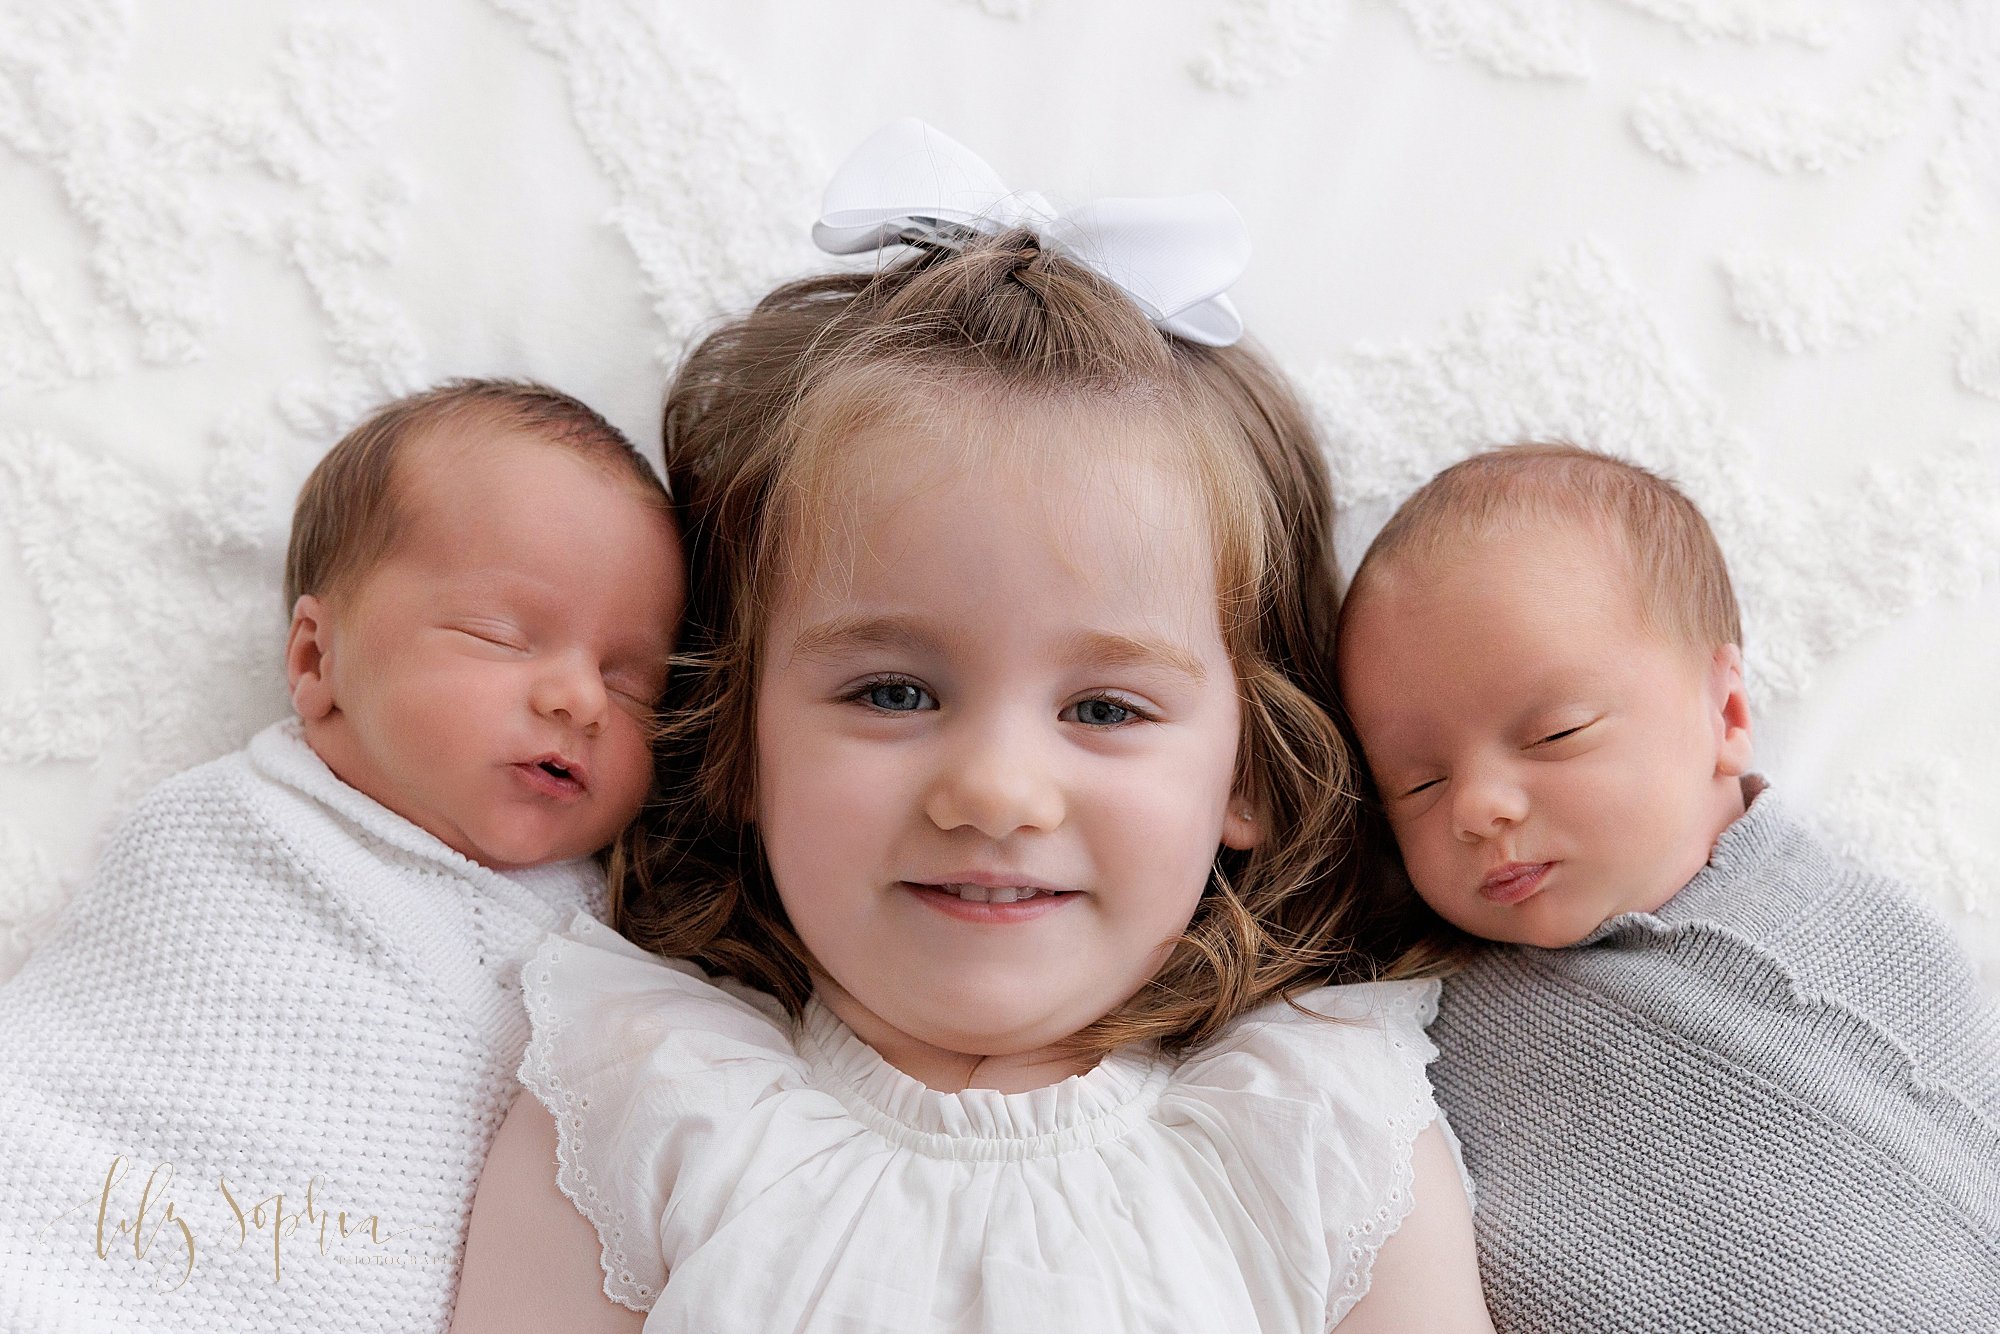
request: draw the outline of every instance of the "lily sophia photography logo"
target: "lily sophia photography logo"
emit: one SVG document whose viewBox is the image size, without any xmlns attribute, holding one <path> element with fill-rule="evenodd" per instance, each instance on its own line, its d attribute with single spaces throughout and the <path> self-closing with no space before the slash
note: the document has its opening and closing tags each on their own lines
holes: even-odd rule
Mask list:
<svg viewBox="0 0 2000 1334">
<path fill-rule="evenodd" d="M 438 1230 L 434 1225 L 392 1226 L 379 1212 L 330 1203 L 325 1175 L 311 1174 L 297 1194 L 280 1191 L 259 1195 L 218 1173 L 195 1190 L 177 1190 L 178 1167 L 163 1161 L 148 1168 L 121 1155 L 112 1156 L 96 1192 L 44 1224 L 37 1238 L 44 1245 L 80 1244 L 106 1264 L 135 1264 L 156 1273 L 162 1291 L 178 1289 L 193 1277 L 205 1258 L 255 1248 L 268 1254 L 268 1281 L 282 1284 L 288 1269 L 306 1258 L 334 1263 L 402 1266 L 443 1264 L 443 1258 L 391 1244 Z"/>
</svg>

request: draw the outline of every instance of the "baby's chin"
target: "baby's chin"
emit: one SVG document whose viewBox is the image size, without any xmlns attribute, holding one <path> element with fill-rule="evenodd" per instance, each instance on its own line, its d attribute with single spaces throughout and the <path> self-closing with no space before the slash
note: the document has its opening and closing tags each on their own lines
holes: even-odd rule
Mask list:
<svg viewBox="0 0 2000 1334">
<path fill-rule="evenodd" d="M 1510 939 L 1511 943 L 1546 949 L 1560 949 L 1575 945 L 1585 939 L 1609 917 L 1588 922 L 1580 927 L 1574 925 L 1533 927 Z"/>
<path fill-rule="evenodd" d="M 1604 919 L 1563 922 L 1555 922 L 1531 919 L 1524 915 L 1505 920 L 1459 914 L 1452 924 L 1472 936 L 1495 943 L 1549 949 L 1560 949 L 1576 944 L 1587 937 Z"/>
<path fill-rule="evenodd" d="M 552 845 L 543 844 L 520 847 L 484 847 L 474 851 L 457 849 L 470 860 L 494 871 L 519 871 L 541 866 L 557 864 L 591 856 L 603 850 L 604 844 L 587 848 L 572 844 Z"/>
<path fill-rule="evenodd" d="M 1651 912 L 1672 896 L 1673 888 L 1633 895 L 1624 900 L 1610 900 L 1607 896 L 1592 894 L 1588 885 L 1562 884 L 1552 875 L 1550 884 L 1527 901 L 1503 906 L 1454 900 L 1446 911 L 1432 895 L 1419 893 L 1443 917 L 1464 932 L 1484 940 L 1545 949 L 1562 949 L 1578 944 L 1613 918 L 1632 912 Z"/>
<path fill-rule="evenodd" d="M 582 846 L 590 839 L 583 835 L 564 837 L 561 833 L 525 832 L 503 820 L 491 822 L 497 827 L 488 830 L 475 821 L 453 821 L 447 818 L 415 818 L 397 811 L 473 863 L 495 871 L 517 871 L 574 860 L 599 852 L 608 841 L 599 841 L 593 846 Z"/>
</svg>

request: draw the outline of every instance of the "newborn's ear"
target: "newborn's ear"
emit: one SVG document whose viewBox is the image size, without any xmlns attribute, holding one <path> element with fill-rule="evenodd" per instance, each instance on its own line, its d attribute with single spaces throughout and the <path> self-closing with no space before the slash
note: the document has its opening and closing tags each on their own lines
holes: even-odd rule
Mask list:
<svg viewBox="0 0 2000 1334">
<path fill-rule="evenodd" d="M 1711 716 L 1717 739 L 1716 774 L 1725 777 L 1738 777 L 1748 772 L 1752 762 L 1752 728 L 1741 650 L 1737 645 L 1729 644 L 1717 648 L 1712 655 L 1710 670 L 1710 688 Z"/>
<path fill-rule="evenodd" d="M 294 607 L 286 645 L 285 660 L 290 698 L 296 714 L 304 721 L 312 722 L 330 715 L 335 706 L 328 670 L 332 626 L 326 605 L 318 596 L 307 594 L 299 597 Z"/>
</svg>

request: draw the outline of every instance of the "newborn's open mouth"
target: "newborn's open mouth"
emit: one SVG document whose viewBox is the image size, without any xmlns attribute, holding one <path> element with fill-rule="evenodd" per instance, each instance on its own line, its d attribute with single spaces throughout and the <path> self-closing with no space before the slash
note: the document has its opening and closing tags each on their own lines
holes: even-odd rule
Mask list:
<svg viewBox="0 0 2000 1334">
<path fill-rule="evenodd" d="M 588 775 L 580 764 L 559 753 L 550 753 L 532 760 L 521 762 L 517 768 L 534 776 L 536 782 L 544 785 L 547 790 L 577 793 L 587 788 Z"/>
</svg>

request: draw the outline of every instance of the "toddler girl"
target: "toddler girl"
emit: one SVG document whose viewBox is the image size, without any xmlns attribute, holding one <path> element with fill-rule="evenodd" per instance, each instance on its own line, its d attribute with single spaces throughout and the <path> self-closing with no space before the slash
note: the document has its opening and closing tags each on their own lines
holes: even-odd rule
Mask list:
<svg viewBox="0 0 2000 1334">
<path fill-rule="evenodd" d="M 1298 407 L 1256 354 L 1224 342 L 1227 305 L 1146 310 L 1074 255 L 1117 259 L 1064 226 L 951 225 L 947 199 L 881 224 L 916 253 L 874 274 L 824 276 L 784 286 L 694 351 L 669 395 L 665 444 L 694 582 L 655 807 L 626 841 L 622 938 L 583 918 L 523 972 L 533 1028 L 518 1101 L 483 1174 L 455 1328 L 637 1328 L 684 1330 L 1163 1330 L 1484 1329 L 1465 1191 L 1424 1075 L 1435 982 L 1311 983 L 1376 971 L 1361 946 L 1391 933 L 1360 914 L 1349 843 L 1350 761 L 1329 718 L 1332 592 L 1324 469 Z M 951 180 L 964 150 L 907 121 L 903 157 Z"/>
</svg>

